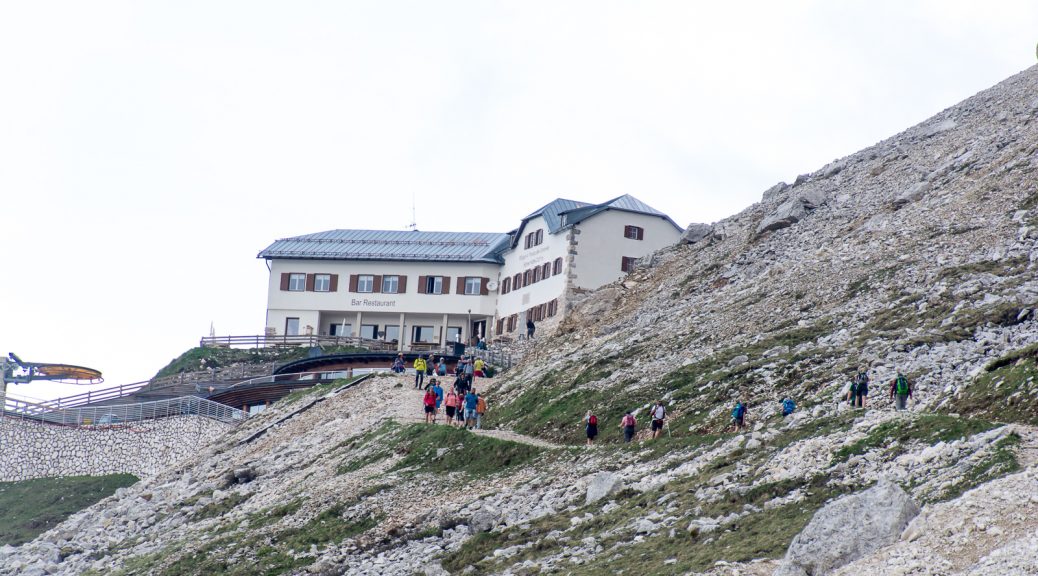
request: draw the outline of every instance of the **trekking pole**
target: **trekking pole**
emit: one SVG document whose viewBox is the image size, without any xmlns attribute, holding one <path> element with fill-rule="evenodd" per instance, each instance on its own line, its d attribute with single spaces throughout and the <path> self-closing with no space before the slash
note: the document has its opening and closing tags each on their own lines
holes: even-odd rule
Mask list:
<svg viewBox="0 0 1038 576">
<path fill-rule="evenodd" d="M 665 426 L 668 432 L 668 437 L 671 437 L 672 439 L 672 434 L 671 429 L 669 425 L 669 421 L 665 421 Z"/>
</svg>

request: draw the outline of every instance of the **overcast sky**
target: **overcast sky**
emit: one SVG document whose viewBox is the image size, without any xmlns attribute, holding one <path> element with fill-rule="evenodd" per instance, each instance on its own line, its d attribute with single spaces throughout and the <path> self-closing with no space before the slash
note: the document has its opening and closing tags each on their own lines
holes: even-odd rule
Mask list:
<svg viewBox="0 0 1038 576">
<path fill-rule="evenodd" d="M 338 228 L 404 229 L 411 221 L 413 197 L 419 230 L 509 231 L 528 213 L 558 196 L 597 203 L 628 192 L 683 224 L 720 220 L 756 202 L 764 189 L 884 139 L 1034 64 L 1038 5 L 1032 1 L 568 2 L 223 2 L 5 2 L 0 5 L 0 159 L 3 277 L 0 287 L 0 353 L 15 352 L 27 360 L 78 364 L 101 369 L 109 386 L 146 379 L 209 332 L 241 335 L 263 333 L 268 270 L 255 254 L 277 238 Z M 50 398 L 66 390 L 47 384 L 16 387 L 14 394 Z"/>
</svg>

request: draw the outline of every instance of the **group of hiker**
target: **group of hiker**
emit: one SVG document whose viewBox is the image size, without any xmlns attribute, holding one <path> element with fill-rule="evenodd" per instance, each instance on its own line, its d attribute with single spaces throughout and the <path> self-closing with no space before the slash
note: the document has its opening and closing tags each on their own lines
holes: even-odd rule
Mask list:
<svg viewBox="0 0 1038 576">
<path fill-rule="evenodd" d="M 851 382 L 844 397 L 852 407 L 864 408 L 868 397 L 870 380 L 866 367 L 862 366 L 858 370 Z M 908 400 L 912 398 L 913 388 L 906 376 L 898 370 L 889 385 L 889 397 L 894 403 L 895 410 L 902 411 L 907 409 Z"/>
<path fill-rule="evenodd" d="M 438 377 L 446 377 L 448 372 L 443 356 L 436 362 L 431 354 L 428 359 L 417 357 L 413 363 L 415 374 L 414 388 L 425 391 L 422 402 L 426 423 L 436 424 L 442 407 L 446 424 L 471 429 L 481 429 L 482 418 L 487 409 L 486 399 L 473 388 L 475 378 L 489 376 L 489 366 L 480 358 L 461 357 L 454 370 L 455 381 L 446 392 Z M 401 353 L 394 364 L 393 371 L 402 373 L 403 356 Z M 429 376 L 427 382 L 424 376 Z"/>
</svg>

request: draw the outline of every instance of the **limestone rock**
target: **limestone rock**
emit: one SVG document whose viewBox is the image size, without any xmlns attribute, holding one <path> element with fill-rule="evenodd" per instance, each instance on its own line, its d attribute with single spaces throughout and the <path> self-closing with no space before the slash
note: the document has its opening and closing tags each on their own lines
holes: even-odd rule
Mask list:
<svg viewBox="0 0 1038 576">
<path fill-rule="evenodd" d="M 899 486 L 887 480 L 882 480 L 873 487 L 863 492 L 838 499 L 819 510 L 802 532 L 794 538 L 783 563 L 801 568 L 807 574 L 823 574 L 897 541 L 907 525 L 920 511 L 919 506 Z M 796 573 L 785 567 L 786 573 L 775 571 L 775 575 Z"/>
<path fill-rule="evenodd" d="M 587 489 L 585 503 L 590 504 L 622 490 L 623 486 L 623 481 L 617 474 L 610 472 L 600 472 L 591 476 Z"/>
<path fill-rule="evenodd" d="M 758 226 L 756 231 L 758 235 L 768 231 L 776 230 L 788 227 L 798 222 L 824 203 L 826 195 L 819 188 L 809 187 L 798 187 L 788 200 L 784 202 L 764 217 Z"/>
<path fill-rule="evenodd" d="M 711 236 L 713 232 L 713 226 L 701 223 L 691 223 L 686 229 L 680 240 L 689 244 L 698 242 Z"/>
</svg>

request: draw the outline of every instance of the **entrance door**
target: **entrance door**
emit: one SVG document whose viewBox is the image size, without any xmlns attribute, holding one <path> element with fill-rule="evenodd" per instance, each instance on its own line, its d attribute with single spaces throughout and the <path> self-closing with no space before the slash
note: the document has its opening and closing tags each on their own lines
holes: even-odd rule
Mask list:
<svg viewBox="0 0 1038 576">
<path fill-rule="evenodd" d="M 486 333 L 486 320 L 480 320 L 472 323 L 472 341 L 474 345 L 481 337 L 485 337 Z"/>
</svg>

